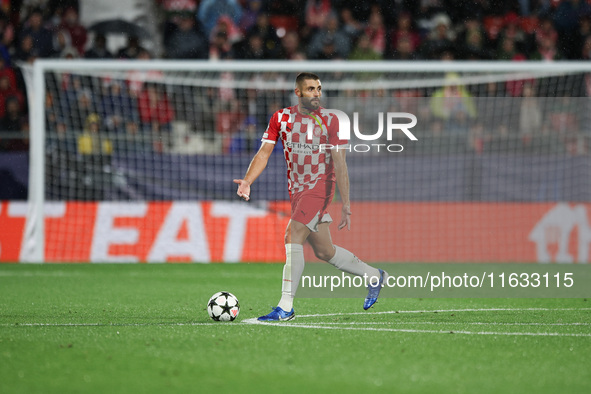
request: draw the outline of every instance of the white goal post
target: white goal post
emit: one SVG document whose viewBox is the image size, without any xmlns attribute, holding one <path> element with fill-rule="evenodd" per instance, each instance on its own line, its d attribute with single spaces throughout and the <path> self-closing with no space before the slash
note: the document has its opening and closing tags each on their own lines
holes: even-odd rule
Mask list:
<svg viewBox="0 0 591 394">
<path fill-rule="evenodd" d="M 240 61 L 167 61 L 163 60 L 141 61 L 42 60 L 37 60 L 32 66 L 22 66 L 27 86 L 30 115 L 30 155 L 28 209 L 20 258 L 21 262 L 40 263 L 46 261 L 44 208 L 46 204 L 46 169 L 47 115 L 45 106 L 48 73 L 89 75 L 93 76 L 123 78 L 131 72 L 144 73 L 144 82 L 150 82 L 149 73 L 155 71 L 163 74 L 162 82 L 178 85 L 210 86 L 219 87 L 226 83 L 219 76 L 221 72 L 236 75 L 231 82 L 235 87 L 247 89 L 257 75 L 263 75 L 257 83 L 257 89 L 276 89 L 287 92 L 293 89 L 293 77 L 297 72 L 308 71 L 322 75 L 330 73 L 331 77 L 323 80 L 323 88 L 329 96 L 331 91 L 391 89 L 414 89 L 419 92 L 424 88 L 441 86 L 445 84 L 443 73 L 457 73 L 463 85 L 483 85 L 502 81 L 521 80 L 528 78 L 551 78 L 569 75 L 583 75 L 591 72 L 591 64 L 587 62 L 392 62 L 314 61 L 268 61 L 262 62 Z M 266 80 L 264 75 L 282 73 L 289 77 Z M 573 88 L 569 85 L 555 92 L 557 96 L 568 93 Z"/>
</svg>

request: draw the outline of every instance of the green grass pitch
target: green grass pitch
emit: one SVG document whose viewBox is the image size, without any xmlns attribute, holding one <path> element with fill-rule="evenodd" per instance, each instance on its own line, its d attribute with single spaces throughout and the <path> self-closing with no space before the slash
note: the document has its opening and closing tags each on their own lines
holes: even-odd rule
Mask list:
<svg viewBox="0 0 591 394">
<path fill-rule="evenodd" d="M 297 299 L 295 321 L 279 325 L 248 324 L 251 319 L 267 312 L 278 300 L 282 265 L 251 264 L 167 265 L 0 265 L 0 393 L 187 393 L 256 392 L 289 393 L 336 392 L 343 393 L 382 392 L 428 393 L 591 393 L 591 303 L 584 299 L 382 299 L 368 312 L 362 311 L 362 299 Z M 213 323 L 206 314 L 206 303 L 210 296 L 221 289 L 235 293 L 241 304 L 240 315 L 234 323 Z"/>
</svg>

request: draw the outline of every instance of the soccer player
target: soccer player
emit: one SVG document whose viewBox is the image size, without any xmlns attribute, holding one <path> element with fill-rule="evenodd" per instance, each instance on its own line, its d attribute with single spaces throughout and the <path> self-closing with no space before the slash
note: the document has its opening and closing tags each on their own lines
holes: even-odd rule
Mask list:
<svg viewBox="0 0 591 394">
<path fill-rule="evenodd" d="M 238 184 L 237 194 L 247 202 L 250 198 L 250 187 L 265 168 L 277 141 L 282 140 L 287 167 L 288 184 L 291 206 L 291 217 L 285 232 L 286 262 L 283 271 L 282 295 L 278 305 L 269 314 L 259 317 L 259 321 L 286 321 L 295 318 L 293 302 L 304 268 L 303 243 L 308 241 L 317 257 L 348 273 L 365 277 L 369 281 L 368 292 L 363 307 L 366 311 L 377 301 L 386 273 L 364 263 L 346 249 L 333 245 L 329 228 L 332 219 L 327 211 L 335 191 L 335 181 L 338 186 L 343 205 L 338 229 L 350 228 L 349 178 L 345 157 L 348 141 L 338 139 L 338 119 L 320 106 L 322 88 L 320 78 L 312 73 L 299 73 L 295 81 L 295 94 L 298 98 L 298 104 L 275 112 L 272 117 L 262 139 L 262 145 L 252 160 L 243 179 L 234 179 L 234 183 Z"/>
</svg>

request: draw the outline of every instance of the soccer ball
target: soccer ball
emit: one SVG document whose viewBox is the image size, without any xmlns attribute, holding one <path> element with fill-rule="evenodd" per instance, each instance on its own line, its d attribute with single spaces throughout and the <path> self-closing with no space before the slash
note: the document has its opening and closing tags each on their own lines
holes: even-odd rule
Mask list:
<svg viewBox="0 0 591 394">
<path fill-rule="evenodd" d="M 233 294 L 223 291 L 214 294 L 209 300 L 207 306 L 207 311 L 210 317 L 215 321 L 233 321 L 238 316 L 240 309 L 238 299 Z"/>
</svg>

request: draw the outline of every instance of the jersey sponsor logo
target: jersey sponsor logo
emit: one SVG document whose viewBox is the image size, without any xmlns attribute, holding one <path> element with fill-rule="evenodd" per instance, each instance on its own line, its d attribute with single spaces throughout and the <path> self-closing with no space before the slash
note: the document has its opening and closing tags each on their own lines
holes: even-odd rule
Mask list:
<svg viewBox="0 0 591 394">
<path fill-rule="evenodd" d="M 305 143 L 293 142 L 285 141 L 285 147 L 293 152 L 291 153 L 302 154 L 307 155 L 315 153 L 320 151 L 322 144 L 313 144 Z"/>
</svg>

